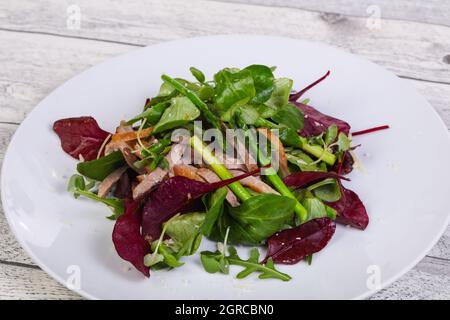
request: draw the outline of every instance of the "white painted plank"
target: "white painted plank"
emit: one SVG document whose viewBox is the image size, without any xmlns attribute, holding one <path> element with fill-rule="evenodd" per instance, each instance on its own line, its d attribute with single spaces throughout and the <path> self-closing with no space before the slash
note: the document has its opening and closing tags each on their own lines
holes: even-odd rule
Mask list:
<svg viewBox="0 0 450 320">
<path fill-rule="evenodd" d="M 110 2 L 106 0 L 89 1 L 79 0 L 77 4 L 81 11 L 81 25 L 79 30 L 67 29 L 67 10 L 69 1 L 19 1 L 0 2 L 0 29 L 9 29 L 66 35 L 145 45 L 168 40 L 215 34 L 262 34 L 284 36 L 327 43 L 361 55 L 403 76 L 450 83 L 450 66 L 443 61 L 444 56 L 450 53 L 450 27 L 395 20 L 383 19 L 379 29 L 371 29 L 367 27 L 367 19 L 355 17 L 338 17 L 299 9 L 281 8 L 200 0 L 171 0 L 161 1 L 153 0 L 143 1 L 135 0 Z"/>
<path fill-rule="evenodd" d="M 0 232 L 1 236 L 0 241 L 0 262 L 4 261 L 28 264 L 34 264 L 27 254 L 22 248 L 15 238 L 10 229 L 3 211 L 2 205 L 0 202 Z M 1 167 L 6 149 L 13 134 L 17 127 L 17 125 L 5 124 L 0 124 L 0 167 Z"/>
<path fill-rule="evenodd" d="M 427 255 L 427 256 L 450 260 L 450 224 L 438 242 Z"/>
<path fill-rule="evenodd" d="M 82 298 L 78 294 L 74 293 L 58 283 L 43 271 L 39 269 L 4 264 L 0 264 L 0 300 L 15 299 L 39 300 L 44 299 L 78 299 Z"/>
<path fill-rule="evenodd" d="M 0 254 L 0 263 L 4 261 L 11 262 L 15 262 L 22 263 L 30 265 L 35 265 L 35 264 L 24 250 L 17 241 L 9 228 L 9 226 L 3 212 L 2 208 L 0 208 L 0 231 L 2 235 L 1 237 Z"/>
<path fill-rule="evenodd" d="M 382 19 L 391 19 L 420 22 L 450 26 L 450 2 L 439 0 L 398 0 L 394 1 L 390 0 L 360 0 L 356 1 L 352 0 L 317 0 L 313 1 L 307 0 L 218 0 L 222 2 L 254 4 L 275 7 L 284 7 L 301 9 L 321 12 L 341 14 L 350 16 L 367 17 L 374 14 L 378 9 Z"/>
<path fill-rule="evenodd" d="M 70 78 L 95 64 L 99 63 L 113 56 L 136 49 L 136 47 L 75 39 L 57 38 L 50 36 L 0 31 L 0 43 L 8 43 L 0 51 L 0 65 L 2 69 L 0 76 L 0 121 L 4 121 L 20 123 L 28 112 L 40 101 L 53 90 Z"/>
<path fill-rule="evenodd" d="M 371 299 L 394 300 L 400 299 L 405 300 L 419 300 L 423 299 L 440 300 L 448 300 L 450 296 L 450 262 L 448 261 L 429 258 L 425 258 L 412 270 L 406 274 L 397 281 L 392 284 L 385 289 L 372 296 Z"/>
<path fill-rule="evenodd" d="M 439 114 L 448 128 L 450 129 L 450 85 L 437 84 L 421 81 L 409 80 L 403 79 L 407 81 L 416 88 L 416 89 L 434 108 Z"/>
</svg>

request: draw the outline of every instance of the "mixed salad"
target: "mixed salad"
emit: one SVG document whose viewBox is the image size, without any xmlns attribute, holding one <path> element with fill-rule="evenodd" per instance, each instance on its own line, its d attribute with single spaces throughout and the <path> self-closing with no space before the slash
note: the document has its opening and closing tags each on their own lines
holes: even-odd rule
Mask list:
<svg viewBox="0 0 450 320">
<path fill-rule="evenodd" d="M 81 196 L 103 203 L 113 211 L 108 218 L 115 221 L 112 239 L 119 256 L 130 263 L 146 277 L 150 277 L 150 270 L 181 268 L 185 256 L 194 255 L 204 237 L 217 242 L 217 251 L 201 251 L 199 257 L 205 270 L 210 273 L 229 273 L 229 265 L 237 265 L 243 268 L 236 276 L 241 279 L 257 271 L 261 279 L 272 278 L 288 281 L 290 276 L 277 270 L 275 264 L 295 264 L 303 260 L 311 265 L 313 255 L 325 247 L 335 232 L 336 222 L 364 230 L 370 222 L 365 207 L 356 193 L 343 186 L 349 179 L 345 177 L 358 162 L 353 151 L 352 136 L 388 128 L 384 126 L 351 133 L 349 123 L 318 112 L 304 97 L 305 93 L 327 77 L 330 72 L 300 91 L 292 92 L 293 80 L 274 77 L 275 68 L 262 65 L 251 65 L 243 69 L 227 68 L 218 71 L 210 82 L 197 68 L 190 68 L 194 81 L 161 75 L 163 82 L 157 95 L 147 100 L 141 113 L 120 123 L 114 133 L 104 131 L 92 117 L 67 118 L 56 121 L 53 126 L 64 151 L 79 161 L 76 173 L 68 181 L 68 190 L 77 198 Z M 254 246 L 248 258 L 241 258 L 234 245 Z M 266 247 L 265 257 L 260 257 L 260 247 Z M 230 133 L 237 133 L 230 140 Z"/>
</svg>

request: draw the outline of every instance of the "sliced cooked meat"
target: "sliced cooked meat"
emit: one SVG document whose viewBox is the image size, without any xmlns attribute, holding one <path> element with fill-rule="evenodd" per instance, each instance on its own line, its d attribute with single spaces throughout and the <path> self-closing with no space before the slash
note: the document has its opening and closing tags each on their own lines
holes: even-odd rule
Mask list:
<svg viewBox="0 0 450 320">
<path fill-rule="evenodd" d="M 169 172 L 170 176 L 174 176 L 173 169 L 174 166 L 182 163 L 183 156 L 187 148 L 187 145 L 181 143 L 177 143 L 177 144 L 172 145 L 171 149 L 167 155 L 165 157 L 168 163 L 169 167 Z"/>
<path fill-rule="evenodd" d="M 156 168 L 155 170 L 145 176 L 145 177 L 133 190 L 133 199 L 139 199 L 141 198 L 147 194 L 156 186 L 167 176 L 168 172 L 160 168 Z"/>
<path fill-rule="evenodd" d="M 125 160 L 129 166 L 131 168 L 139 174 L 143 174 L 147 172 L 146 171 L 144 167 L 139 169 L 134 166 L 134 163 L 139 160 L 133 153 L 132 148 L 124 141 L 112 141 L 106 145 L 105 150 L 105 154 L 107 155 L 114 151 L 120 150 L 121 151 L 123 155 Z"/>
<path fill-rule="evenodd" d="M 134 131 L 133 127 L 131 125 L 127 125 L 126 123 L 127 122 L 122 120 L 120 123 L 119 127 L 116 128 L 116 133 L 121 133 L 130 132 Z"/>
<path fill-rule="evenodd" d="M 135 140 L 139 137 L 141 139 L 148 137 L 152 132 L 154 128 L 150 127 L 139 131 L 137 131 L 123 132 L 114 134 L 111 139 L 113 142 L 124 141 L 130 141 Z"/>
<path fill-rule="evenodd" d="M 142 149 L 140 144 L 136 141 L 135 142 L 132 146 L 133 146 L 133 154 L 135 154 L 138 158 L 142 159 L 144 158 L 141 152 Z M 149 139 L 141 141 L 142 145 L 146 148 L 148 148 L 152 145 L 158 142 L 158 139 L 157 139 L 152 136 Z"/>
<path fill-rule="evenodd" d="M 230 170 L 241 170 L 246 172 L 255 170 L 258 168 L 257 163 L 253 156 L 249 153 L 245 145 L 245 142 L 242 141 L 243 136 L 234 134 L 227 130 L 228 126 L 224 123 L 222 123 L 223 130 L 225 131 L 226 136 L 226 140 L 228 144 L 234 148 L 233 152 L 236 150 L 237 156 L 240 161 L 228 164 L 223 164 Z M 234 161 L 234 154 L 226 157 Z M 227 147 L 227 152 L 229 151 Z"/>
<path fill-rule="evenodd" d="M 191 157 L 190 162 L 188 161 L 184 161 L 184 163 L 190 163 L 200 168 L 207 168 L 208 166 L 204 160 L 201 154 L 196 150 L 191 147 L 190 148 L 190 152 Z M 186 160 L 188 160 L 187 158 Z"/>
<path fill-rule="evenodd" d="M 205 168 L 201 168 L 197 170 L 197 175 L 203 178 L 205 182 L 212 183 L 220 181 L 220 179 L 212 170 Z M 236 207 L 239 205 L 239 201 L 235 195 L 231 190 L 227 188 L 228 192 L 226 198 L 228 202 L 232 207 Z"/>
<path fill-rule="evenodd" d="M 236 170 L 247 171 L 247 167 L 242 161 L 231 156 L 225 155 L 220 151 L 219 150 L 215 150 L 214 154 L 215 156 L 227 169 L 232 170 Z"/>
<path fill-rule="evenodd" d="M 105 155 L 107 155 L 115 151 L 120 150 L 123 148 L 127 147 L 131 147 L 128 144 L 122 141 L 116 142 L 110 141 L 105 147 Z"/>
<path fill-rule="evenodd" d="M 227 169 L 232 170 L 238 170 L 246 172 L 249 171 L 249 167 L 245 164 L 241 163 L 241 161 L 235 158 L 228 158 L 228 156 L 225 160 L 224 165 Z"/>
<path fill-rule="evenodd" d="M 106 197 L 110 191 L 113 186 L 118 182 L 122 175 L 128 168 L 129 167 L 125 166 L 120 168 L 119 168 L 114 171 L 107 176 L 100 184 L 98 190 L 98 196 L 101 197 Z"/>
<path fill-rule="evenodd" d="M 203 182 L 204 181 L 197 173 L 198 169 L 196 167 L 189 165 L 181 164 L 177 164 L 179 165 L 174 165 L 172 169 L 175 176 L 182 176 L 190 179 L 199 181 Z"/>
<path fill-rule="evenodd" d="M 287 159 L 283 145 L 280 140 L 278 136 L 274 135 L 269 129 L 265 128 L 258 128 L 257 131 L 263 134 L 266 138 L 270 140 L 271 144 L 278 150 L 278 154 L 280 169 L 283 178 L 289 175 L 290 173 L 289 171 Z"/>
<path fill-rule="evenodd" d="M 146 169 L 144 168 L 136 168 L 134 165 L 135 162 L 139 160 L 132 152 L 132 149 L 129 147 L 123 147 L 125 148 L 121 148 L 121 151 L 125 160 L 130 167 L 131 168 L 139 174 L 142 174 L 146 172 Z"/>
<path fill-rule="evenodd" d="M 136 176 L 136 181 L 139 183 L 143 181 L 145 179 L 146 175 L 147 174 L 144 174 Z"/>
<path fill-rule="evenodd" d="M 241 162 L 243 162 L 247 172 L 253 171 L 257 169 L 258 167 L 257 163 L 255 159 L 251 153 L 250 153 L 246 147 L 244 142 L 239 139 L 238 138 L 234 146 L 236 150 L 238 156 L 241 160 Z"/>
<path fill-rule="evenodd" d="M 249 176 L 239 181 L 242 185 L 247 187 L 259 193 L 268 193 L 279 194 L 278 192 L 268 185 L 261 180 L 260 177 Z M 231 172 L 233 176 L 237 176 L 242 175 L 243 172 L 236 170 L 232 170 L 229 172 Z"/>
</svg>

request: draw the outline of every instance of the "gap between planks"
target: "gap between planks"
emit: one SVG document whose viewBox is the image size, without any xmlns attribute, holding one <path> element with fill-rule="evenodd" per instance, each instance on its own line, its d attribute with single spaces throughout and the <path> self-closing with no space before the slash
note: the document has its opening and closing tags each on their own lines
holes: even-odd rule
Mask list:
<svg viewBox="0 0 450 320">
<path fill-rule="evenodd" d="M 102 42 L 122 45 L 126 45 L 136 47 L 145 47 L 146 45 L 127 42 L 113 40 L 97 38 L 80 36 L 72 35 L 67 35 L 61 34 L 42 31 L 24 30 L 17 29 L 5 28 L 0 27 L 0 31 L 9 32 L 23 33 L 28 34 L 34 34 L 52 36 L 56 37 L 65 38 L 84 40 Z M 156 38 L 154 41 L 158 41 Z"/>
<path fill-rule="evenodd" d="M 47 0 L 37 4 L 29 2 L 14 2 L 14 6 L 0 5 L 0 28 L 29 30 L 59 34 L 66 34 L 95 39 L 99 38 L 129 43 L 149 44 L 169 40 L 216 34 L 264 34 L 316 41 L 329 44 L 363 56 L 392 70 L 396 73 L 417 78 L 449 82 L 448 66 L 443 58 L 450 50 L 449 34 L 450 28 L 418 22 L 402 22 L 383 17 L 382 27 L 377 31 L 368 28 L 365 17 L 355 17 L 333 14 L 320 14 L 300 8 L 296 10 L 256 5 L 198 0 L 189 1 L 175 0 L 161 2 L 156 0 L 150 0 L 144 3 L 136 1 L 127 1 L 127 10 L 121 10 L 120 0 L 112 6 L 107 0 L 100 0 L 94 5 L 86 0 L 79 0 L 77 4 L 82 10 L 82 28 L 76 30 L 66 29 L 66 15 L 67 4 Z M 332 11 L 339 12 L 356 10 L 351 6 L 337 9 L 335 4 Z M 42 13 L 39 17 L 23 13 L 35 11 Z M 273 2 L 275 0 L 253 0 L 252 2 Z M 300 6 L 309 8 L 318 4 L 314 3 Z M 435 10 L 427 1 L 425 8 Z M 333 3 L 327 3 L 326 8 L 333 7 Z M 290 3 L 294 0 L 284 0 L 284 3 Z M 195 15 L 197 19 L 186 19 Z"/>
<path fill-rule="evenodd" d="M 450 85 L 450 82 L 441 81 L 435 80 L 431 80 L 418 78 L 407 76 L 399 75 L 395 75 L 398 77 L 404 79 L 419 81 L 424 82 L 437 84 Z"/>
<path fill-rule="evenodd" d="M 431 25 L 448 27 L 450 24 L 441 21 L 446 21 L 444 17 L 438 17 L 439 22 L 428 20 L 402 18 L 391 15 L 389 11 L 387 16 L 383 16 L 383 11 L 392 10 L 392 7 L 388 8 L 386 6 L 386 1 L 375 0 L 367 1 L 361 1 L 357 4 L 353 1 L 316 1 L 312 2 L 308 1 L 286 0 L 209 0 L 206 1 L 221 3 L 233 3 L 254 6 L 261 6 L 271 8 L 280 8 L 298 10 L 326 15 L 330 14 L 338 16 L 342 16 L 354 18 L 369 18 L 374 12 L 360 11 L 361 7 L 365 7 L 366 10 L 370 7 L 374 9 L 379 9 L 380 18 L 384 20 L 389 20 L 403 22 L 413 22 Z M 407 8 L 403 7 L 402 10 L 411 14 L 411 7 Z M 422 8 L 416 4 L 412 4 L 415 10 Z M 403 5 L 408 5 L 407 1 L 403 0 Z M 430 13 L 423 10 L 425 15 Z M 326 6 L 326 10 L 322 9 Z"/>
</svg>

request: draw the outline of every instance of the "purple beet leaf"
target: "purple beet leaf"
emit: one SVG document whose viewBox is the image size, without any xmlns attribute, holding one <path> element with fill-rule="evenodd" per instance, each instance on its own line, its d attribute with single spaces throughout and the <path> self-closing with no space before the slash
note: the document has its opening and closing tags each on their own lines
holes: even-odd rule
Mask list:
<svg viewBox="0 0 450 320">
<path fill-rule="evenodd" d="M 77 118 L 68 118 L 59 120 L 54 123 L 53 129 L 60 138 L 62 149 L 74 158 L 79 159 L 80 154 L 86 161 L 95 160 L 100 149 L 104 141 L 107 137 L 109 133 L 101 129 L 94 118 L 90 117 L 79 117 Z"/>
<path fill-rule="evenodd" d="M 297 92 L 290 95 L 289 99 L 291 102 L 295 102 L 302 97 L 305 93 L 318 84 L 324 80 L 330 75 L 330 71 L 326 71 L 328 72 L 323 76 L 309 85 L 303 89 Z"/>
<path fill-rule="evenodd" d="M 313 107 L 308 105 L 297 102 L 293 102 L 299 110 L 303 112 L 304 116 L 304 126 L 299 134 L 305 137 L 316 136 L 326 131 L 330 125 L 334 124 L 338 127 L 338 132 L 342 132 L 347 135 L 349 134 L 350 130 L 350 125 L 346 122 L 342 120 L 326 115 L 320 112 Z"/>
<path fill-rule="evenodd" d="M 139 209 L 139 203 L 129 199 L 125 199 L 125 212 L 117 220 L 113 230 L 112 239 L 118 255 L 123 259 L 129 262 L 139 271 L 145 275 L 143 276 L 150 277 L 150 269 L 144 265 L 144 256 L 150 252 L 150 247 L 149 242 L 145 240 L 141 233 L 141 213 Z"/>
<path fill-rule="evenodd" d="M 326 203 L 329 206 L 335 209 L 337 213 L 336 221 L 343 224 L 350 225 L 356 228 L 363 230 L 366 228 L 369 222 L 369 218 L 366 210 L 364 205 L 356 193 L 351 190 L 347 189 L 340 184 L 341 192 L 342 196 L 338 201 Z"/>
<path fill-rule="evenodd" d="M 388 125 L 381 125 L 383 126 L 379 126 L 367 129 L 354 132 L 352 132 L 352 136 L 355 136 L 362 135 L 378 131 L 383 130 L 389 129 L 391 127 Z"/>
<path fill-rule="evenodd" d="M 264 261 L 267 261 L 267 259 L 272 258 L 274 263 L 287 264 L 294 264 L 308 256 L 319 251 L 325 247 L 335 232 L 336 225 L 330 218 L 316 218 L 296 227 L 278 232 L 271 236 L 267 241 L 268 247 L 267 255 Z"/>
<path fill-rule="evenodd" d="M 331 169 L 331 171 L 333 171 L 339 174 L 345 175 L 350 173 L 353 169 L 354 160 L 352 156 L 349 152 L 345 151 L 344 152 L 342 158 L 342 160 L 336 163 L 335 164 Z"/>
<path fill-rule="evenodd" d="M 341 180 L 345 180 L 349 181 L 350 180 L 334 172 L 297 172 L 285 177 L 283 181 L 288 187 L 301 188 L 318 181 L 328 178 L 337 178 L 341 191 L 341 197 L 338 201 L 325 203 L 329 206 L 335 209 L 337 213 L 336 221 L 340 223 L 350 225 L 356 228 L 364 230 L 367 226 L 369 222 L 369 218 L 364 205 L 356 193 L 346 188 L 342 185 Z"/>
<path fill-rule="evenodd" d="M 304 172 L 297 172 L 290 175 L 284 178 L 283 181 L 287 187 L 301 188 L 314 182 L 317 182 L 324 179 L 329 178 L 333 178 L 345 180 L 350 180 L 334 172 L 329 172 L 307 171 Z"/>
<path fill-rule="evenodd" d="M 334 124 L 338 127 L 338 131 L 344 133 L 348 136 L 350 129 L 350 125 L 343 121 L 324 114 L 312 107 L 301 103 L 297 101 L 309 90 L 324 80 L 330 75 L 330 70 L 326 74 L 303 89 L 297 92 L 290 95 L 289 101 L 293 103 L 303 112 L 304 116 L 304 126 L 300 133 L 304 137 L 316 136 L 326 131 L 326 130 L 330 125 Z"/>
<path fill-rule="evenodd" d="M 152 239 L 157 239 L 160 235 L 162 222 L 163 223 L 179 212 L 185 212 L 185 208 L 189 207 L 194 201 L 205 194 L 254 174 L 258 173 L 260 169 L 229 179 L 213 183 L 206 183 L 194 180 L 181 176 L 176 176 L 162 182 L 157 189 L 151 192 L 146 200 L 143 210 L 142 225 L 142 234 Z"/>
</svg>

